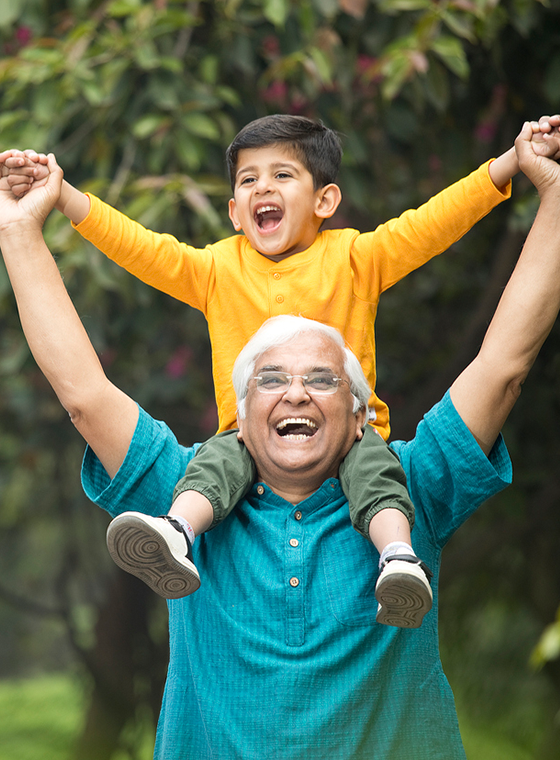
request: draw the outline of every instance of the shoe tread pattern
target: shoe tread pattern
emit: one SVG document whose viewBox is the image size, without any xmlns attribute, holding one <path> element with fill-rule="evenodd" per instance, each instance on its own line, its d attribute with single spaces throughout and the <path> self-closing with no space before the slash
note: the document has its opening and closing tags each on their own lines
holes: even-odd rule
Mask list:
<svg viewBox="0 0 560 760">
<path fill-rule="evenodd" d="M 158 532 L 142 521 L 130 516 L 116 529 L 109 528 L 107 535 L 107 544 L 109 552 L 114 562 L 125 571 L 138 577 L 156 593 L 166 599 L 175 599 L 189 595 L 199 588 L 200 580 L 195 567 L 186 557 L 185 562 L 192 566 L 192 569 L 179 562 L 170 551 L 166 542 Z"/>
</svg>

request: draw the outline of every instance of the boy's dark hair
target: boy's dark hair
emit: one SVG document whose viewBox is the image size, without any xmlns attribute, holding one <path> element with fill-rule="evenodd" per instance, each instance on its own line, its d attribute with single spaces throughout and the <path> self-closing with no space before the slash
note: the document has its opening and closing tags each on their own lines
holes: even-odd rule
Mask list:
<svg viewBox="0 0 560 760">
<path fill-rule="evenodd" d="M 226 151 L 226 161 L 232 189 L 234 190 L 239 150 L 261 148 L 286 143 L 313 177 L 314 189 L 318 190 L 328 184 L 336 181 L 342 155 L 341 142 L 337 134 L 322 123 L 302 116 L 278 114 L 263 117 L 251 122 L 241 129 Z"/>
</svg>

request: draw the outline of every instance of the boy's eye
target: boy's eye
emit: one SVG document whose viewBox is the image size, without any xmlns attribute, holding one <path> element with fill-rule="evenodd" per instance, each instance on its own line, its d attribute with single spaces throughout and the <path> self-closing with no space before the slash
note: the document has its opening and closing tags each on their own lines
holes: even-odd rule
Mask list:
<svg viewBox="0 0 560 760">
<path fill-rule="evenodd" d="M 247 184 L 252 182 L 256 179 L 253 177 L 245 177 L 247 178 L 243 178 L 240 182 L 241 185 Z"/>
<path fill-rule="evenodd" d="M 280 172 L 278 173 L 277 173 L 276 177 L 281 179 L 284 178 L 290 178 L 291 176 L 291 174 L 287 172 Z"/>
</svg>

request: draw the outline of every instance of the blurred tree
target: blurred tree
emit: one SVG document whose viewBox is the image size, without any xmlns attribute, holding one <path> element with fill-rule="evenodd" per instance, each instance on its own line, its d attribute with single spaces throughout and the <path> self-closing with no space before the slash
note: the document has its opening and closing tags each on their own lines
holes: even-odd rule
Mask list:
<svg viewBox="0 0 560 760">
<path fill-rule="evenodd" d="M 3 145 L 54 151 L 72 183 L 98 194 L 144 224 L 200 246 L 229 233 L 223 152 L 236 131 L 251 118 L 280 111 L 319 117 L 344 135 L 345 155 L 340 180 L 345 199 L 334 224 L 368 229 L 421 202 L 486 159 L 510 146 L 523 120 L 558 110 L 560 95 L 560 1 L 430 0 L 231 0 L 199 1 L 83 0 L 2 2 L 0 8 L 0 125 Z M 9 604 L 0 619 L 3 672 L 25 672 L 20 632 L 32 629 L 22 611 L 45 619 L 40 655 L 47 667 L 65 667 L 72 657 L 62 645 L 61 628 L 91 675 L 91 706 L 76 757 L 109 759 L 120 744 L 132 758 L 136 749 L 128 727 L 143 713 L 157 714 L 166 649 L 164 609 L 130 578 L 114 573 L 102 547 L 104 516 L 87 507 L 77 479 L 82 443 L 30 359 L 20 331 L 5 273 L 0 269 L 0 496 L 0 596 Z M 481 638 L 479 595 L 507 612 L 491 621 L 501 642 L 516 614 L 524 617 L 515 656 L 527 659 L 541 629 L 553 620 L 560 597 L 557 505 L 560 489 L 554 459 L 559 449 L 558 332 L 548 342 L 506 431 L 517 472 L 515 486 L 477 515 L 450 544 L 445 564 L 442 634 L 466 649 Z M 473 356 L 537 208 L 533 191 L 519 179 L 514 201 L 496 211 L 446 254 L 383 296 L 378 325 L 379 392 L 392 408 L 394 437 L 410 436 L 420 416 Z M 78 237 L 60 215 L 52 215 L 45 230 L 84 322 L 112 380 L 172 427 L 186 443 L 212 435 L 216 422 L 206 326 L 200 315 L 132 279 Z M 554 659 L 546 664 L 556 694 L 542 724 L 548 733 L 538 748 L 538 758 L 554 757 L 559 738 L 551 713 L 560 707 L 560 675 Z M 508 726 L 522 744 L 525 723 L 515 716 Z"/>
</svg>

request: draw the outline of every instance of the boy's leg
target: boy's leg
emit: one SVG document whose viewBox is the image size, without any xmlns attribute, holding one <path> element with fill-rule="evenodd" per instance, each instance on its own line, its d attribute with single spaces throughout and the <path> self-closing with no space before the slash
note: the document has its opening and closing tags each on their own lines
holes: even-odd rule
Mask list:
<svg viewBox="0 0 560 760">
<path fill-rule="evenodd" d="M 235 505 L 249 490 L 256 476 L 255 466 L 244 445 L 237 440 L 237 431 L 226 431 L 203 444 L 189 464 L 184 477 L 174 490 L 174 502 L 168 515 L 155 517 L 135 512 L 125 512 L 111 521 L 107 533 L 107 544 L 112 558 L 120 567 L 142 579 L 157 593 L 165 598 L 179 598 L 194 592 L 200 586 L 200 578 L 192 557 L 192 545 L 196 535 L 216 525 L 229 514 Z"/>
<path fill-rule="evenodd" d="M 406 487 L 406 478 L 397 457 L 371 426 L 367 425 L 362 440 L 355 443 L 340 467 L 339 474 L 342 487 L 348 499 L 352 523 L 356 530 L 372 541 L 380 553 L 380 574 L 376 586 L 376 595 L 379 603 L 377 622 L 402 627 L 418 627 L 432 605 L 432 594 L 429 582 L 432 574 L 415 554 L 410 544 L 410 531 L 414 522 L 414 509 Z"/>
</svg>

